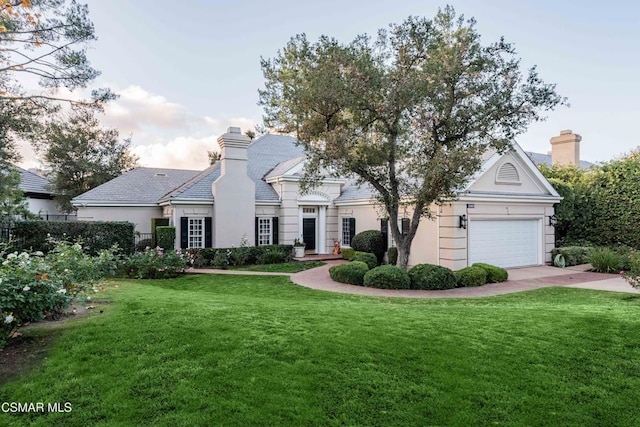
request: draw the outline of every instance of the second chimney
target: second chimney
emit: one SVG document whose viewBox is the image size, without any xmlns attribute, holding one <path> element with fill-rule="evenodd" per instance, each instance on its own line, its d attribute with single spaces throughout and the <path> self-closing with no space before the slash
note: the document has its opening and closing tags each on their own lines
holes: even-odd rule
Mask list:
<svg viewBox="0 0 640 427">
<path fill-rule="evenodd" d="M 580 146 L 581 136 L 572 132 L 571 130 L 562 130 L 559 136 L 552 137 L 550 140 L 552 146 L 551 155 L 552 165 L 558 164 L 561 165 L 573 165 L 579 167 L 580 165 Z"/>
</svg>

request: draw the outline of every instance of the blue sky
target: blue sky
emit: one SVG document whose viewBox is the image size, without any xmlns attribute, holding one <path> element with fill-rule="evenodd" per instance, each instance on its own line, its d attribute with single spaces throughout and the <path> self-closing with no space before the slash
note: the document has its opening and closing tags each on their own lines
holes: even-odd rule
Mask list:
<svg viewBox="0 0 640 427">
<path fill-rule="evenodd" d="M 87 0 L 98 39 L 89 52 L 93 65 L 103 72 L 97 83 L 111 87 L 122 96 L 109 107 L 103 121 L 105 125 L 118 128 L 123 136 L 132 135 L 134 148 L 144 165 L 201 169 L 207 165 L 206 150 L 216 148 L 216 137 L 231 125 L 239 125 L 245 130 L 262 121 L 257 92 L 263 85 L 260 57 L 273 57 L 293 35 L 304 32 L 312 41 L 324 33 L 346 43 L 361 33 L 373 34 L 390 23 L 398 23 L 410 15 L 431 17 L 445 4 L 426 0 L 392 1 L 375 0 L 359 1 L 222 1 L 184 0 L 180 2 L 161 0 Z M 606 2 L 586 0 L 581 2 L 497 0 L 451 2 L 458 13 L 475 18 L 484 42 L 489 43 L 503 36 L 515 46 L 525 68 L 535 64 L 544 80 L 557 84 L 558 93 L 569 98 L 571 108 L 561 107 L 548 115 L 547 121 L 533 125 L 517 140 L 526 151 L 548 152 L 549 138 L 568 128 L 582 135 L 582 158 L 591 161 L 608 160 L 640 145 L 635 126 L 640 117 L 640 3 L 614 0 Z M 25 152 L 25 165 L 33 164 L 32 154 Z"/>
</svg>

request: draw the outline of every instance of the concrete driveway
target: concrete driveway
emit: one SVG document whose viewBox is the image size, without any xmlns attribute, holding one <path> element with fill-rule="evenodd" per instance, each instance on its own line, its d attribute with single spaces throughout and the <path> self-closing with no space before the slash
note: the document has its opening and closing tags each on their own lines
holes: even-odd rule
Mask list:
<svg viewBox="0 0 640 427">
<path fill-rule="evenodd" d="M 420 290 L 391 290 L 377 289 L 339 283 L 332 281 L 328 274 L 329 267 L 345 261 L 329 261 L 327 265 L 291 275 L 291 280 L 299 285 L 315 289 L 341 293 L 346 293 L 375 296 L 421 298 L 473 298 L 506 294 L 553 286 L 559 286 L 631 293 L 640 293 L 640 290 L 633 288 L 617 275 L 588 272 L 589 265 L 576 266 L 562 269 L 548 266 L 543 266 L 509 269 L 509 280 L 503 283 L 489 284 L 480 287 L 430 291 Z"/>
</svg>

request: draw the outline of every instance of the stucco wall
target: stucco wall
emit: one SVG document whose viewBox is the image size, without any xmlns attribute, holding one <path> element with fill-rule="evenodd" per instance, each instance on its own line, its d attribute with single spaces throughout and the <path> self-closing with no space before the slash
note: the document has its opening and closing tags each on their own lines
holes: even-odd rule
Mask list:
<svg viewBox="0 0 640 427">
<path fill-rule="evenodd" d="M 92 221 L 127 221 L 135 224 L 135 230 L 141 233 L 151 233 L 151 218 L 162 218 L 162 209 L 159 207 L 79 207 L 77 211 L 77 220 Z"/>
<path fill-rule="evenodd" d="M 538 180 L 528 169 L 517 156 L 508 153 L 504 155 L 475 182 L 469 190 L 478 191 L 503 193 L 528 194 L 547 194 L 547 191 L 542 184 Z M 518 184 L 501 182 L 496 179 L 498 170 L 506 163 L 512 163 L 517 171 L 520 179 Z"/>
<path fill-rule="evenodd" d="M 48 214 L 53 215 L 57 215 L 62 214 L 58 208 L 54 200 L 46 199 L 39 199 L 27 197 L 27 202 L 29 211 L 34 214 L 39 215 L 39 214 L 44 215 Z"/>
</svg>

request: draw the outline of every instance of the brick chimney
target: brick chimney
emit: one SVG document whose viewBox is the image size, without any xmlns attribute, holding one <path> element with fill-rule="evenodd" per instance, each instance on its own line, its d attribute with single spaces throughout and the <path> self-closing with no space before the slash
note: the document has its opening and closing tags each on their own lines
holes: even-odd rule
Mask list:
<svg viewBox="0 0 640 427">
<path fill-rule="evenodd" d="M 561 165 L 574 165 L 578 167 L 580 166 L 580 146 L 581 136 L 572 132 L 571 130 L 562 130 L 559 136 L 555 136 L 550 139 L 552 149 L 551 151 L 552 165 L 558 164 Z"/>
<path fill-rule="evenodd" d="M 214 198 L 213 215 L 214 246 L 226 248 L 240 245 L 243 237 L 250 239 L 254 236 L 255 220 L 255 184 L 247 173 L 248 147 L 252 140 L 247 136 L 242 134 L 239 127 L 229 127 L 226 133 L 220 136 L 217 141 L 221 149 L 220 170 L 220 176 L 212 183 L 212 193 Z"/>
</svg>

